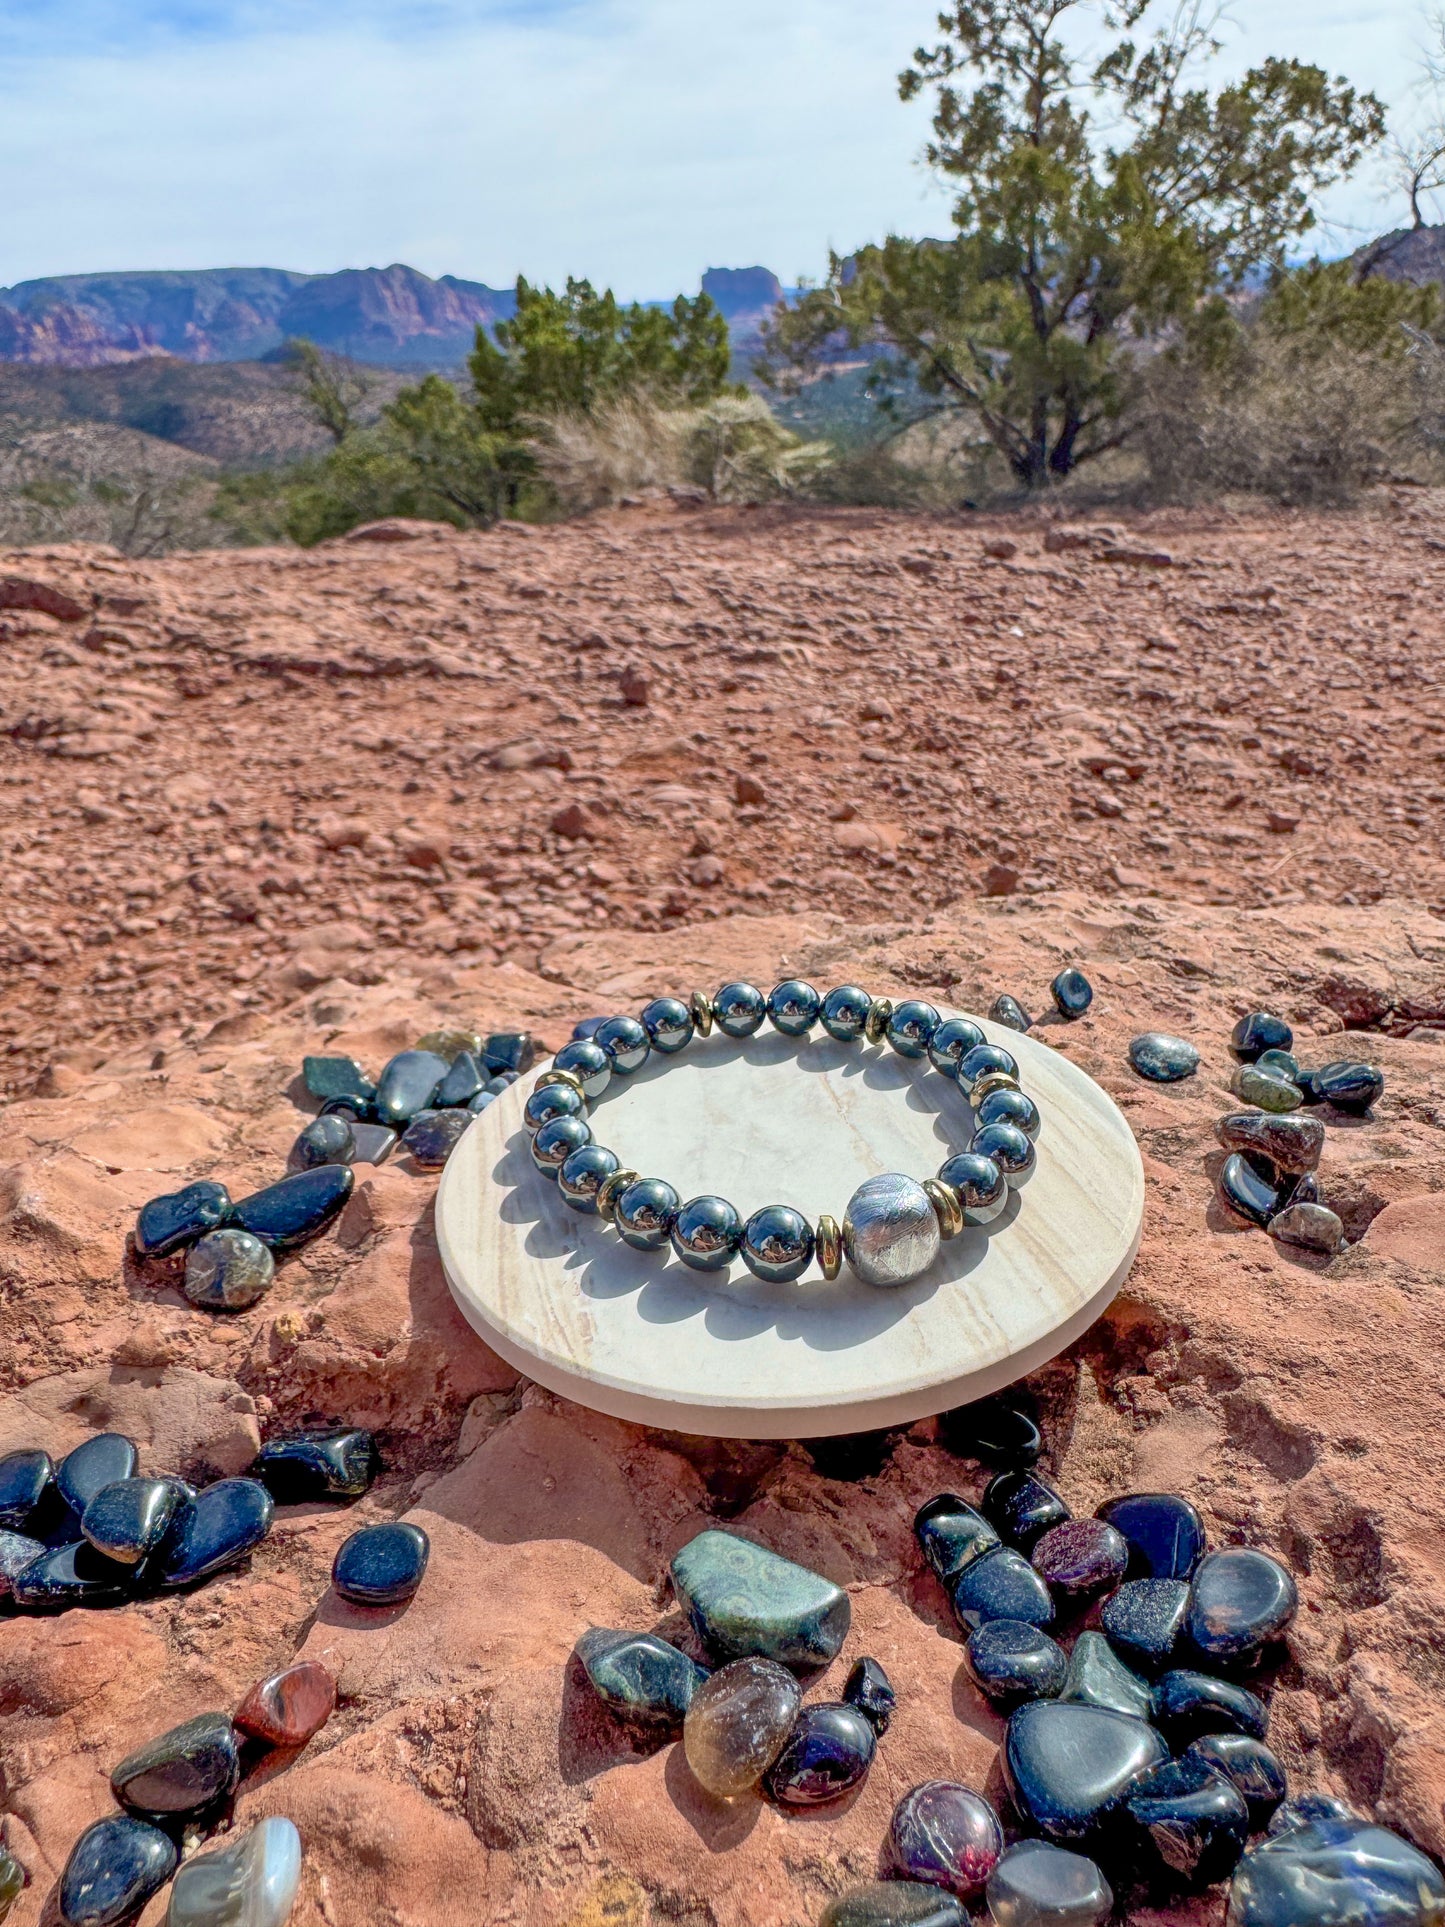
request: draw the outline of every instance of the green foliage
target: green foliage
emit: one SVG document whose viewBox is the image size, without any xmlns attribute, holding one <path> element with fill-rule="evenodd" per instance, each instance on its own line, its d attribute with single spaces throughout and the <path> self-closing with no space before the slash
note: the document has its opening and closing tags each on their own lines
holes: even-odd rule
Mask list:
<svg viewBox="0 0 1445 1927">
<path fill-rule="evenodd" d="M 1132 37 L 1149 0 L 961 0 L 939 18 L 941 43 L 920 49 L 899 83 L 904 99 L 932 90 L 934 135 L 927 157 L 956 188 L 954 237 L 943 242 L 887 238 L 847 259 L 834 256 L 826 284 L 810 291 L 771 330 L 771 376 L 809 367 L 840 342 L 878 353 L 877 385 L 911 377 L 928 408 L 971 412 L 1020 484 L 1035 489 L 1120 445 L 1127 432 L 1127 343 L 1189 321 L 1221 291 L 1282 262 L 1285 246 L 1313 225 L 1313 199 L 1383 136 L 1383 112 L 1376 100 L 1302 62 L 1273 59 L 1213 92 L 1194 81 L 1195 70 L 1218 50 L 1194 6 L 1182 5 L 1169 26 L 1142 45 Z M 1112 40 L 1090 68 L 1073 52 L 1064 31 L 1081 8 L 1100 17 Z M 1096 106 L 1114 134 L 1107 139 L 1093 118 Z"/>
<path fill-rule="evenodd" d="M 1292 345 L 1301 356 L 1335 347 L 1393 362 L 1403 361 L 1412 351 L 1412 331 L 1428 334 L 1436 330 L 1441 314 L 1441 290 L 1435 282 L 1418 285 L 1371 276 L 1360 280 L 1350 262 L 1314 263 L 1276 276 L 1262 304 L 1256 324 L 1268 335 Z"/>
</svg>

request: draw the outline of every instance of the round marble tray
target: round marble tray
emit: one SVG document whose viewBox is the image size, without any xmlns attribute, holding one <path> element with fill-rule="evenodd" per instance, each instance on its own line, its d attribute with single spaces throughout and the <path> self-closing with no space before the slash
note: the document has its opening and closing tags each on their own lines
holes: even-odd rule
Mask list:
<svg viewBox="0 0 1445 1927">
<path fill-rule="evenodd" d="M 985 1035 L 1016 1054 L 1023 1085 L 1043 1110 L 1037 1171 L 988 1232 L 968 1230 L 946 1245 L 928 1274 L 897 1290 L 877 1291 L 844 1270 L 831 1284 L 814 1267 L 794 1285 L 761 1284 L 738 1262 L 727 1275 L 691 1272 L 668 1251 L 635 1252 L 597 1218 L 574 1213 L 533 1165 L 521 1111 L 538 1073 L 524 1077 L 474 1121 L 451 1155 L 439 1187 L 435 1217 L 441 1254 L 458 1307 L 488 1344 L 519 1370 L 554 1391 L 618 1418 L 692 1433 L 741 1438 L 818 1437 L 896 1425 L 949 1408 L 1009 1383 L 1059 1353 L 1101 1313 L 1126 1275 L 1139 1244 L 1144 1196 L 1142 1161 L 1124 1116 L 1088 1076 L 1046 1045 L 984 1022 Z M 683 1199 L 709 1191 L 729 1197 L 743 1214 L 773 1202 L 837 1218 L 863 1178 L 890 1169 L 928 1177 L 971 1133 L 971 1114 L 958 1087 L 921 1062 L 820 1037 L 805 1044 L 768 1031 L 741 1043 L 716 1034 L 613 1084 L 590 1112 L 594 1133 L 630 1167 L 668 1180 Z"/>
</svg>

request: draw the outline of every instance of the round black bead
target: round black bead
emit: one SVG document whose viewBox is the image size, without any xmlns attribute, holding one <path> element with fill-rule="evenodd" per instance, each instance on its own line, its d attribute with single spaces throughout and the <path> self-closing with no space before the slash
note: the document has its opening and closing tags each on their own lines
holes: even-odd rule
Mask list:
<svg viewBox="0 0 1445 1927">
<path fill-rule="evenodd" d="M 873 1000 L 869 994 L 860 988 L 851 985 L 838 987 L 828 992 L 822 1002 L 820 1016 L 823 1029 L 836 1040 L 845 1042 L 854 1041 L 862 1036 Z"/>
<path fill-rule="evenodd" d="M 886 1033 L 890 1045 L 898 1054 L 910 1058 L 924 1057 L 940 1023 L 939 1013 L 931 1004 L 917 1000 L 907 1000 L 896 1006 L 889 1020 Z"/>
<path fill-rule="evenodd" d="M 672 1225 L 670 1236 L 674 1252 L 686 1267 L 702 1271 L 725 1271 L 737 1254 L 743 1234 L 742 1219 L 732 1204 L 716 1195 L 704 1195 L 692 1199 L 681 1206 Z"/>
<path fill-rule="evenodd" d="M 618 1197 L 614 1214 L 614 1223 L 619 1234 L 628 1245 L 638 1250 L 655 1250 L 667 1243 L 679 1208 L 677 1193 L 661 1179 L 639 1179 L 628 1186 Z"/>
<path fill-rule="evenodd" d="M 983 1033 L 977 1025 L 966 1019 L 950 1018 L 939 1022 L 928 1044 L 928 1056 L 932 1066 L 942 1074 L 952 1079 L 957 1079 L 961 1061 L 968 1053 L 984 1043 Z"/>
<path fill-rule="evenodd" d="M 776 1030 L 791 1036 L 806 1036 L 817 1020 L 821 1009 L 821 997 L 812 986 L 800 980 L 787 980 L 774 987 L 766 999 L 767 1016 Z"/>
<path fill-rule="evenodd" d="M 621 1015 L 608 1018 L 598 1027 L 591 1040 L 602 1049 L 610 1060 L 613 1071 L 624 1076 L 632 1075 L 646 1062 L 651 1050 L 649 1036 L 643 1024 L 635 1017 Z"/>
<path fill-rule="evenodd" d="M 665 1055 L 681 1051 L 693 1037 L 695 1025 L 688 1005 L 673 997 L 663 997 L 650 1002 L 641 1013 L 641 1021 L 646 1030 L 653 1048 Z"/>
<path fill-rule="evenodd" d="M 790 1282 L 801 1276 L 811 1261 L 815 1243 L 813 1230 L 803 1215 L 790 1207 L 768 1206 L 753 1214 L 745 1225 L 740 1248 L 743 1261 L 754 1275 L 767 1282 Z"/>
<path fill-rule="evenodd" d="M 738 981 L 723 985 L 712 998 L 714 1021 L 723 1033 L 737 1039 L 749 1038 L 760 1029 L 767 1014 L 766 1001 L 761 991 L 750 983 Z"/>
<path fill-rule="evenodd" d="M 569 1206 L 580 1213 L 596 1215 L 597 1210 L 597 1192 L 602 1182 L 620 1168 L 616 1154 L 593 1141 L 572 1152 L 557 1171 L 557 1179 L 560 1195 Z"/>
<path fill-rule="evenodd" d="M 613 1067 L 611 1057 L 595 1039 L 574 1041 L 564 1046 L 553 1060 L 552 1069 L 569 1072 L 579 1080 L 588 1099 L 600 1098 L 610 1082 Z"/>
<path fill-rule="evenodd" d="M 551 1120 L 536 1133 L 532 1146 L 532 1160 L 542 1175 L 555 1179 L 562 1165 L 570 1155 L 592 1141 L 591 1128 L 578 1116 L 561 1116 Z"/>
</svg>

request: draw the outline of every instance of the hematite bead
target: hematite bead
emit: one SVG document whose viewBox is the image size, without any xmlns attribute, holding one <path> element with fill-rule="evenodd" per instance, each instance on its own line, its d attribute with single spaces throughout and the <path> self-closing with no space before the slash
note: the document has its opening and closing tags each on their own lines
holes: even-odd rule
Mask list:
<svg viewBox="0 0 1445 1927">
<path fill-rule="evenodd" d="M 693 1037 L 694 1023 L 688 1006 L 677 998 L 664 997 L 651 1001 L 640 1014 L 653 1048 L 664 1054 L 671 1054 L 682 1050 Z"/>
<path fill-rule="evenodd" d="M 716 1195 L 702 1195 L 686 1202 L 678 1209 L 669 1233 L 674 1253 L 689 1268 L 701 1271 L 725 1270 L 737 1254 L 743 1231 L 741 1218 L 730 1202 Z"/>
<path fill-rule="evenodd" d="M 842 1243 L 851 1268 L 866 1282 L 882 1289 L 900 1286 L 925 1272 L 938 1255 L 941 1238 L 940 1224 L 932 1203 L 920 1184 L 904 1174 L 883 1173 L 865 1181 L 850 1198 L 842 1225 Z"/>
<path fill-rule="evenodd" d="M 763 1208 L 752 1215 L 744 1227 L 740 1248 L 743 1261 L 753 1274 L 764 1281 L 781 1283 L 794 1281 L 805 1271 L 813 1256 L 815 1240 L 812 1229 L 802 1214 L 790 1207 L 776 1205 Z"/>
<path fill-rule="evenodd" d="M 524 1109 L 524 1125 L 534 1136 L 543 1126 L 561 1117 L 585 1118 L 588 1109 L 582 1093 L 569 1085 L 559 1082 L 535 1088 L 528 1097 Z"/>
<path fill-rule="evenodd" d="M 560 1194 L 568 1205 L 581 1213 L 597 1215 L 597 1193 L 601 1183 L 619 1169 L 619 1160 L 613 1152 L 594 1142 L 571 1153 L 558 1170 L 557 1177 Z"/>
<path fill-rule="evenodd" d="M 980 1128 L 999 1123 L 1012 1124 L 1032 1140 L 1036 1140 L 1041 1130 L 1041 1114 L 1032 1100 L 1020 1090 L 997 1088 L 984 1097 L 975 1112 Z"/>
<path fill-rule="evenodd" d="M 854 1041 L 863 1036 L 873 1000 L 867 992 L 856 986 L 847 985 L 832 989 L 826 994 L 821 1005 L 820 1018 L 824 1030 L 836 1040 L 845 1042 Z"/>
<path fill-rule="evenodd" d="M 891 1000 L 884 998 L 874 998 L 871 1004 L 864 1028 L 864 1040 L 870 1044 L 879 1044 L 885 1033 L 894 1008 Z"/>
<path fill-rule="evenodd" d="M 917 1000 L 909 1000 L 895 1006 L 887 1028 L 888 1042 L 899 1055 L 914 1059 L 924 1057 L 941 1020 L 938 1011 L 930 1004 Z"/>
<path fill-rule="evenodd" d="M 962 1058 L 985 1041 L 981 1029 L 968 1019 L 951 1018 L 940 1021 L 929 1042 L 927 1054 L 932 1067 L 951 1079 L 957 1079 Z"/>
<path fill-rule="evenodd" d="M 1009 1188 L 1014 1191 L 1026 1184 L 1036 1168 L 1037 1154 L 1032 1140 L 1014 1125 L 1006 1123 L 992 1123 L 977 1131 L 968 1148 L 972 1154 L 992 1160 L 1002 1172 Z"/>
<path fill-rule="evenodd" d="M 773 987 L 766 1000 L 767 1014 L 775 1029 L 786 1035 L 805 1037 L 817 1020 L 821 1009 L 819 993 L 810 985 L 800 980 L 787 980 Z"/>
<path fill-rule="evenodd" d="M 623 1076 L 632 1075 L 644 1065 L 651 1053 L 651 1046 L 647 1030 L 637 1018 L 625 1014 L 607 1018 L 597 1029 L 589 1041 L 602 1050 L 610 1061 L 612 1071 Z M 597 1095 L 588 1088 L 584 1078 L 584 1088 L 589 1096 Z"/>
<path fill-rule="evenodd" d="M 597 1040 L 574 1040 L 554 1056 L 552 1068 L 571 1072 L 578 1080 L 585 1095 L 590 1099 L 597 1099 L 607 1089 L 612 1073 L 612 1059 Z"/>
<path fill-rule="evenodd" d="M 995 1070 L 984 1074 L 976 1079 L 970 1093 L 970 1102 L 976 1113 L 983 1103 L 997 1091 L 1020 1091 L 1018 1076 Z"/>
<path fill-rule="evenodd" d="M 1091 984 L 1080 970 L 1071 966 L 1060 972 L 1051 983 L 1051 993 L 1057 1009 L 1065 1018 L 1072 1020 L 1083 1016 L 1092 1003 L 1094 994 Z"/>
<path fill-rule="evenodd" d="M 1002 1168 L 991 1158 L 966 1151 L 949 1159 L 938 1171 L 938 1180 L 947 1185 L 959 1196 L 965 1225 L 980 1228 L 990 1223 L 1004 1211 L 1008 1202 L 1008 1186 Z"/>
<path fill-rule="evenodd" d="M 532 1145 L 532 1161 L 544 1176 L 555 1179 L 562 1165 L 573 1152 L 592 1142 L 591 1129 L 580 1117 L 562 1116 L 547 1123 L 536 1133 Z"/>
<path fill-rule="evenodd" d="M 760 1029 L 767 1013 L 764 995 L 755 985 L 739 981 L 723 985 L 712 998 L 713 1015 L 717 1026 L 728 1036 L 738 1039 L 750 1037 Z"/>
<path fill-rule="evenodd" d="M 998 1071 L 1017 1079 L 1018 1071 L 1017 1062 L 1009 1052 L 998 1046 L 983 1043 L 968 1051 L 960 1061 L 958 1068 L 958 1080 L 966 1096 L 971 1097 L 974 1085 L 989 1072 Z"/>
<path fill-rule="evenodd" d="M 673 1188 L 661 1180 L 643 1178 L 630 1185 L 618 1196 L 612 1219 L 620 1235 L 629 1246 L 641 1250 L 657 1250 L 667 1243 L 679 1208 L 679 1200 Z"/>
</svg>

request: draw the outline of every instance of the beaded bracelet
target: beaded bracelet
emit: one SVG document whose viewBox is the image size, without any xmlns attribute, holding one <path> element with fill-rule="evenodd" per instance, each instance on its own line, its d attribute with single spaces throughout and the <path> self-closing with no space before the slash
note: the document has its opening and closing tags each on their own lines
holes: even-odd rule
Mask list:
<svg viewBox="0 0 1445 1927">
<path fill-rule="evenodd" d="M 582 1022 L 530 1093 L 524 1113 L 537 1169 L 556 1181 L 568 1206 L 611 1222 L 626 1243 L 639 1250 L 659 1249 L 669 1242 L 683 1264 L 700 1271 L 723 1271 L 737 1255 L 760 1280 L 788 1283 L 800 1277 L 815 1256 L 826 1280 L 837 1278 L 844 1255 L 861 1280 L 881 1288 L 897 1287 L 922 1274 L 935 1261 L 941 1241 L 994 1221 L 1035 1169 L 1040 1112 L 1019 1087 L 1016 1060 L 967 1019 L 945 1019 L 925 1001 L 890 1002 L 848 985 L 821 995 L 805 982 L 790 979 L 766 996 L 751 983 L 729 982 L 711 998 L 695 991 L 688 1003 L 668 996 L 649 1003 L 638 1018 L 623 1015 Z M 681 1203 L 671 1185 L 621 1168 L 617 1156 L 595 1141 L 586 1117 L 588 1104 L 602 1095 L 614 1075 L 629 1078 L 655 1051 L 671 1056 L 714 1027 L 738 1040 L 755 1034 L 766 1019 L 785 1036 L 805 1037 L 817 1022 L 837 1041 L 886 1042 L 904 1058 L 923 1058 L 964 1089 L 978 1125 L 967 1150 L 946 1160 L 935 1177 L 919 1183 L 904 1174 L 885 1173 L 866 1180 L 850 1199 L 841 1225 L 825 1214 L 815 1228 L 791 1206 L 766 1206 L 744 1221 L 729 1201 L 709 1194 Z"/>
</svg>

